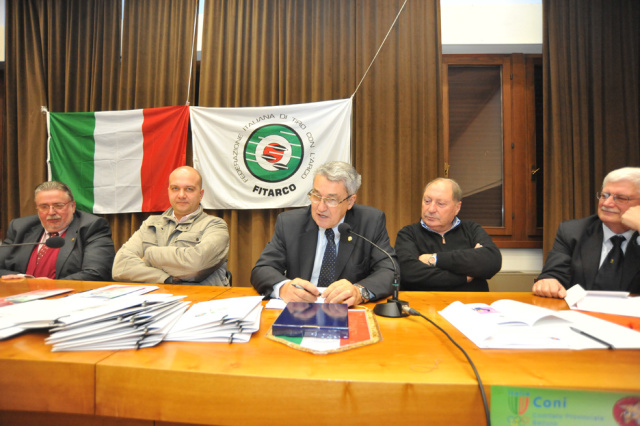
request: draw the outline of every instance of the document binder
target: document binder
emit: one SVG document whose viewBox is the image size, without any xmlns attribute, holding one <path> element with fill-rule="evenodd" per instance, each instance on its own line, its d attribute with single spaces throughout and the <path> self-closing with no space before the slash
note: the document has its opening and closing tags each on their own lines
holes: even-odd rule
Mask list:
<svg viewBox="0 0 640 426">
<path fill-rule="evenodd" d="M 272 326 L 272 334 L 276 336 L 303 337 L 311 337 L 337 339 L 345 339 L 349 337 L 348 316 L 348 308 L 347 304 L 329 303 L 289 302 Z"/>
</svg>

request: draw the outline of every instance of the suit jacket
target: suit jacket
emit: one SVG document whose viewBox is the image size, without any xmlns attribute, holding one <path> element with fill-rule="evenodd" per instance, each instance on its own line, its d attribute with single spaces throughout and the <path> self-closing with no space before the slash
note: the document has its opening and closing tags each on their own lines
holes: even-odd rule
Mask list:
<svg viewBox="0 0 640 426">
<path fill-rule="evenodd" d="M 310 207 L 283 212 L 277 218 L 274 235 L 263 251 L 251 273 L 251 283 L 261 295 L 270 295 L 274 285 L 282 281 L 297 278 L 309 280 L 312 274 L 319 228 L 312 217 Z M 341 238 L 338 249 L 336 269 L 337 279 L 346 279 L 355 284 L 360 284 L 375 294 L 376 299 L 387 297 L 392 293 L 392 285 L 394 278 L 394 270 L 392 262 L 385 254 L 357 236 L 353 236 L 350 242 Z M 375 208 L 355 204 L 345 215 L 345 222 L 352 226 L 352 231 L 372 241 L 390 254 L 397 265 L 394 249 L 391 247 L 386 227 L 386 219 L 383 212 Z"/>
<path fill-rule="evenodd" d="M 56 278 L 70 280 L 111 281 L 111 270 L 115 253 L 111 232 L 108 222 L 103 218 L 81 211 L 77 209 L 64 237 L 66 243 L 59 250 L 56 265 Z M 38 242 L 44 230 L 38 215 L 34 215 L 13 220 L 10 224 L 3 244 L 32 243 Z M 25 273 L 34 246 L 0 247 L 0 275 Z"/>
<path fill-rule="evenodd" d="M 592 289 L 599 266 L 604 235 L 602 227 L 603 223 L 596 214 L 586 218 L 566 221 L 561 223 L 558 229 L 552 250 L 548 255 L 542 271 L 537 279 L 555 278 L 567 289 L 578 283 L 585 289 Z M 635 232 L 628 243 L 625 254 L 622 283 L 611 283 L 611 290 L 622 290 L 640 294 L 640 248 L 637 243 L 638 232 Z"/>
</svg>

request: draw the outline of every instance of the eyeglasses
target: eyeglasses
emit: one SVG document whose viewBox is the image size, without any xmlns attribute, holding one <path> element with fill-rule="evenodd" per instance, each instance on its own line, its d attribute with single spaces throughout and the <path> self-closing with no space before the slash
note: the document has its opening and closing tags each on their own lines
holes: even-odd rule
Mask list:
<svg viewBox="0 0 640 426">
<path fill-rule="evenodd" d="M 336 207 L 340 204 L 349 199 L 353 194 L 348 196 L 340 201 L 336 199 L 332 198 L 328 198 L 322 197 L 318 194 L 311 191 L 307 194 L 310 201 L 314 204 L 318 204 L 322 201 L 324 201 L 326 206 L 331 207 Z"/>
<path fill-rule="evenodd" d="M 613 197 L 614 202 L 621 205 L 625 204 L 632 200 L 637 200 L 640 198 L 634 198 L 627 196 L 615 194 L 613 194 L 606 192 L 597 192 L 596 195 L 597 199 L 602 199 L 600 200 L 606 201 L 609 197 Z"/>
<path fill-rule="evenodd" d="M 55 203 L 50 205 L 46 204 L 40 204 L 36 206 L 38 211 L 42 213 L 48 213 L 52 207 L 54 211 L 59 211 L 65 208 L 66 206 L 72 202 L 73 201 L 70 201 L 66 203 Z"/>
</svg>

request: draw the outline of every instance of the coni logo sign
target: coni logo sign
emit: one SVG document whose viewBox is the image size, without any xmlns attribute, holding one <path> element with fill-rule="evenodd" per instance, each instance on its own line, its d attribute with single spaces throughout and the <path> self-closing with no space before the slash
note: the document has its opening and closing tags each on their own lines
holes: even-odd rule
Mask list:
<svg viewBox="0 0 640 426">
<path fill-rule="evenodd" d="M 514 395 L 510 395 L 508 399 L 508 404 L 510 412 L 515 415 L 523 415 L 527 411 L 529 404 L 529 396 Z"/>
<path fill-rule="evenodd" d="M 279 182 L 287 179 L 296 173 L 302 162 L 304 154 L 304 148 L 300 136 L 291 127 L 280 124 L 269 124 L 256 129 L 250 136 L 245 144 L 244 157 L 245 164 L 250 173 L 259 180 L 266 182 Z"/>
</svg>

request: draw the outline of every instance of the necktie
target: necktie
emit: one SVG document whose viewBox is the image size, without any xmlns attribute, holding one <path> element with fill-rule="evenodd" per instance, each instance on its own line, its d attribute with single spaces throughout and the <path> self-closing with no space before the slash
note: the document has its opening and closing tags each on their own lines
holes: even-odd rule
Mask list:
<svg viewBox="0 0 640 426">
<path fill-rule="evenodd" d="M 333 229 L 325 229 L 325 235 L 327 239 L 327 243 L 324 254 L 318 282 L 318 287 L 327 287 L 335 281 L 335 267 L 337 255 Z"/>
<path fill-rule="evenodd" d="M 36 263 L 39 263 L 46 253 L 48 252 L 49 248 L 47 245 L 43 244 L 41 248 L 39 250 L 37 255 L 37 259 Z M 54 233 L 50 233 L 48 238 L 46 239 L 60 235 L 56 232 L 52 232 Z"/>
<path fill-rule="evenodd" d="M 621 247 L 626 238 L 623 236 L 617 235 L 610 238 L 613 245 L 613 247 L 608 254 L 598 272 L 595 280 L 593 290 L 613 290 L 622 289 L 622 270 L 624 258 L 624 254 Z"/>
</svg>

